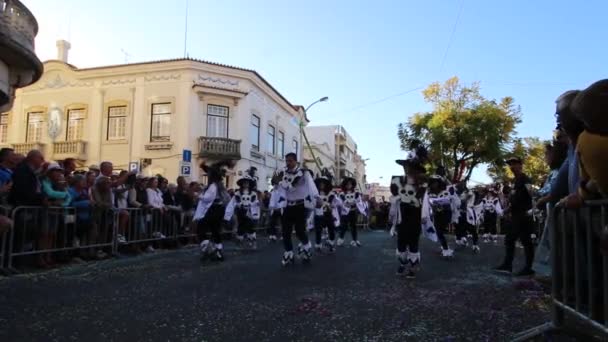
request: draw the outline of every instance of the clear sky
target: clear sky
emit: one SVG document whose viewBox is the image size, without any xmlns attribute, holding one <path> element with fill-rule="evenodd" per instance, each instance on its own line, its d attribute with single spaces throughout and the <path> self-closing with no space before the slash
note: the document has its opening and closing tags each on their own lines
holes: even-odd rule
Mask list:
<svg viewBox="0 0 608 342">
<path fill-rule="evenodd" d="M 517 128 L 520 136 L 550 137 L 553 126 L 554 99 L 565 90 L 585 87 L 593 81 L 606 77 L 608 49 L 606 17 L 608 1 L 519 0 L 514 1 L 460 0 L 391 1 L 387 0 L 318 0 L 296 1 L 274 0 L 189 0 L 187 52 L 193 57 L 257 70 L 294 104 L 306 105 L 323 96 L 329 96 L 330 100 L 311 109 L 309 116 L 313 125 L 342 124 L 358 143 L 359 151 L 368 161 L 368 181 L 377 181 L 384 175 L 383 183 L 401 170 L 394 160 L 403 157 L 396 135 L 396 124 L 407 120 L 412 113 L 428 110 L 419 90 L 373 104 L 379 100 L 455 76 L 466 82 L 480 81 L 483 95 L 494 98 L 512 95 L 523 110 L 523 123 Z M 182 57 L 184 46 L 184 24 L 186 0 L 22 0 L 37 17 L 40 29 L 36 42 L 38 56 L 44 60 L 56 57 L 55 39 L 60 38 L 71 40 L 70 62 L 79 67 L 124 63 L 127 51 L 129 62 Z M 480 170 L 472 178 L 482 182 L 488 178 Z"/>
</svg>

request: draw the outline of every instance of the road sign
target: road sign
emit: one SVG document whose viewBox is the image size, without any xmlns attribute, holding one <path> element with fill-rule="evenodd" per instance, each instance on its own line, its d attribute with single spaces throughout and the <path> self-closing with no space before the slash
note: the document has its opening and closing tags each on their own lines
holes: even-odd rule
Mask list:
<svg viewBox="0 0 608 342">
<path fill-rule="evenodd" d="M 129 171 L 132 172 L 139 172 L 139 162 L 130 162 L 129 165 Z"/>
<path fill-rule="evenodd" d="M 190 162 L 187 162 L 184 161 L 180 162 L 180 176 L 187 177 L 191 176 L 192 166 Z"/>
<path fill-rule="evenodd" d="M 183 152 L 183 156 L 182 160 L 189 163 L 191 162 L 192 152 L 191 150 L 184 149 Z"/>
</svg>

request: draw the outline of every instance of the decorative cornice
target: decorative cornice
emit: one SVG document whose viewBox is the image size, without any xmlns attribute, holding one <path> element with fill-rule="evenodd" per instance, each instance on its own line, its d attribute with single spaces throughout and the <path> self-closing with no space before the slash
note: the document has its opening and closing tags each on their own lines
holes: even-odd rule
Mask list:
<svg viewBox="0 0 608 342">
<path fill-rule="evenodd" d="M 101 84 L 105 86 L 108 85 L 118 85 L 134 83 L 136 82 L 136 79 L 135 78 L 131 78 L 129 79 L 117 79 L 103 80 Z"/>
<path fill-rule="evenodd" d="M 29 87 L 23 89 L 23 91 L 27 92 L 46 89 L 58 89 L 66 87 L 92 87 L 94 82 L 90 81 L 69 80 L 62 78 L 61 74 L 56 74 L 54 77 L 50 76 L 44 78 L 35 84 Z"/>
<path fill-rule="evenodd" d="M 198 77 L 198 81 L 208 84 L 212 84 L 217 86 L 217 84 L 221 84 L 225 86 L 230 86 L 238 89 L 240 81 L 236 80 L 224 79 L 216 77 L 213 77 L 209 75 L 199 74 Z"/>
<path fill-rule="evenodd" d="M 145 82 L 161 81 L 174 80 L 178 80 L 181 78 L 181 74 L 177 73 L 175 74 L 151 75 L 147 76 L 145 76 Z"/>
<path fill-rule="evenodd" d="M 173 145 L 172 143 L 165 143 L 163 144 L 149 144 L 145 145 L 145 149 L 148 150 L 168 150 L 172 149 Z"/>
</svg>

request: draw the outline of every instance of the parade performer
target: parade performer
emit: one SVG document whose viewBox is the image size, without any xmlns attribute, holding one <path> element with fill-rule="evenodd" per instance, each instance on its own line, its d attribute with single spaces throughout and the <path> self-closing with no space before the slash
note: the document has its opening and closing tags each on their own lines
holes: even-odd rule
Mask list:
<svg viewBox="0 0 608 342">
<path fill-rule="evenodd" d="M 321 175 L 314 180 L 319 194 L 319 200 L 316 206 L 315 211 L 314 223 L 316 243 L 314 248 L 318 251 L 322 251 L 322 236 L 325 229 L 327 229 L 328 237 L 326 241 L 327 247 L 329 252 L 335 252 L 335 229 L 340 226 L 340 216 L 338 211 L 342 204 L 338 195 L 332 188 L 332 181 L 333 177 L 326 168 L 321 173 Z"/>
<path fill-rule="evenodd" d="M 257 249 L 257 240 L 254 228 L 260 217 L 260 210 L 259 195 L 255 189 L 257 182 L 256 169 L 252 167 L 245 172 L 245 176 L 237 181 L 238 189 L 227 206 L 224 217 L 224 221 L 230 222 L 235 213 L 237 217 L 237 243 L 241 244 L 246 240 L 248 246 L 253 249 Z"/>
<path fill-rule="evenodd" d="M 269 238 L 270 242 L 277 242 L 277 226 L 281 223 L 283 212 L 287 202 L 285 192 L 283 188 L 278 185 L 281 180 L 281 175 L 275 171 L 271 180 L 272 187 L 273 187 L 270 193 L 269 207 L 270 213 L 269 232 L 268 230 Z"/>
<path fill-rule="evenodd" d="M 345 177 L 342 182 L 341 187 L 340 199 L 342 202 L 340 236 L 337 243 L 338 246 L 342 246 L 344 242 L 344 238 L 346 231 L 350 229 L 352 240 L 351 245 L 355 247 L 361 247 L 362 245 L 358 238 L 357 224 L 358 214 L 366 216 L 366 208 L 362 198 L 362 194 L 355 190 L 357 183 L 355 179 L 350 177 Z"/>
<path fill-rule="evenodd" d="M 283 240 L 285 251 L 282 260 L 282 265 L 285 266 L 294 262 L 294 256 L 292 240 L 291 236 L 294 229 L 300 242 L 298 253 L 304 262 L 309 262 L 312 256 L 312 247 L 307 234 L 307 216 L 310 210 L 313 210 L 319 196 L 313 180 L 309 172 L 299 167 L 296 153 L 290 153 L 285 156 L 286 162 L 286 167 L 282 173 L 279 185 L 285 193 L 287 203 L 283 213 Z"/>
<path fill-rule="evenodd" d="M 456 190 L 459 197 L 459 219 L 456 228 L 456 245 L 467 247 L 469 242 L 466 235 L 470 235 L 472 239 L 472 249 L 474 253 L 479 253 L 480 249 L 478 245 L 478 234 L 477 225 L 479 216 L 476 210 L 475 202 L 476 198 L 475 193 L 467 188 L 465 183 L 463 181 L 457 185 Z"/>
<path fill-rule="evenodd" d="M 435 234 L 434 228 L 426 222 L 425 228 L 423 226 L 421 209 L 425 190 L 423 178 L 425 169 L 414 153 L 413 157 L 406 160 L 397 160 L 396 163 L 404 167 L 404 176 L 393 177 L 390 188 L 392 196 L 391 199 L 391 207 L 389 216 L 392 224 L 391 234 L 397 234 L 397 253 L 399 264 L 397 275 L 405 275 L 409 278 L 415 278 L 415 274 L 418 270 L 420 263 L 419 240 L 421 230 L 425 229 L 427 234 Z"/>
<path fill-rule="evenodd" d="M 452 221 L 452 211 L 454 199 L 453 196 L 454 190 L 451 186 L 448 190 L 448 185 L 444 177 L 436 174 L 430 177 L 428 183 L 428 188 L 423 201 L 422 216 L 423 220 L 427 217 L 433 225 L 437 236 L 437 240 L 440 242 L 442 250 L 442 257 L 447 258 L 453 257 L 453 250 L 449 248 L 447 241 L 444 234 Z"/>
<path fill-rule="evenodd" d="M 221 237 L 222 222 L 225 213 L 225 209 L 230 200 L 230 198 L 223 184 L 223 179 L 226 172 L 226 168 L 231 168 L 235 165 L 233 161 L 221 161 L 211 165 L 201 163 L 201 169 L 207 174 L 208 180 L 208 184 L 199 195 L 198 204 L 194 215 L 193 220 L 197 222 L 197 231 L 200 244 L 201 259 L 211 258 L 218 261 L 224 261 L 223 247 Z M 211 235 L 211 243 L 207 235 L 210 231 Z"/>
<path fill-rule="evenodd" d="M 483 236 L 484 242 L 488 243 L 491 239 L 494 243 L 498 243 L 497 226 L 498 217 L 502 216 L 503 212 L 497 192 L 494 188 L 489 189 L 487 194 L 482 200 L 480 204 L 482 211 L 484 234 Z"/>
</svg>

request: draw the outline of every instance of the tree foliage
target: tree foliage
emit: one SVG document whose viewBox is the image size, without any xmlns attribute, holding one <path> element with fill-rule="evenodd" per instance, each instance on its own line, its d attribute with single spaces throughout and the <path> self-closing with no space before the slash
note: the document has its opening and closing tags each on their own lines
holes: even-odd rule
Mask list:
<svg viewBox="0 0 608 342">
<path fill-rule="evenodd" d="M 540 186 L 549 172 L 549 168 L 544 159 L 545 153 L 545 145 L 551 142 L 535 137 L 527 137 L 515 139 L 510 150 L 506 152 L 504 158 L 496 161 L 488 167 L 488 175 L 496 182 L 506 182 L 512 179 L 513 175 L 504 161 L 506 157 L 515 156 L 522 158 L 524 171 L 532 180 L 534 184 Z"/>
<path fill-rule="evenodd" d="M 469 179 L 475 167 L 483 163 L 493 163 L 503 157 L 509 146 L 513 141 L 516 126 L 520 121 L 520 108 L 514 104 L 513 97 L 504 97 L 499 101 L 484 98 L 480 93 L 479 83 L 474 83 L 469 86 L 462 85 L 457 77 L 452 77 L 442 84 L 436 82 L 427 87 L 423 92 L 424 100 L 433 106 L 432 111 L 414 114 L 408 122 L 399 124 L 398 129 L 398 136 L 403 150 L 407 150 L 412 139 L 419 139 L 426 145 L 429 151 L 429 156 L 433 166 L 444 165 L 452 174 L 455 179 L 461 174 L 465 180 Z"/>
</svg>

